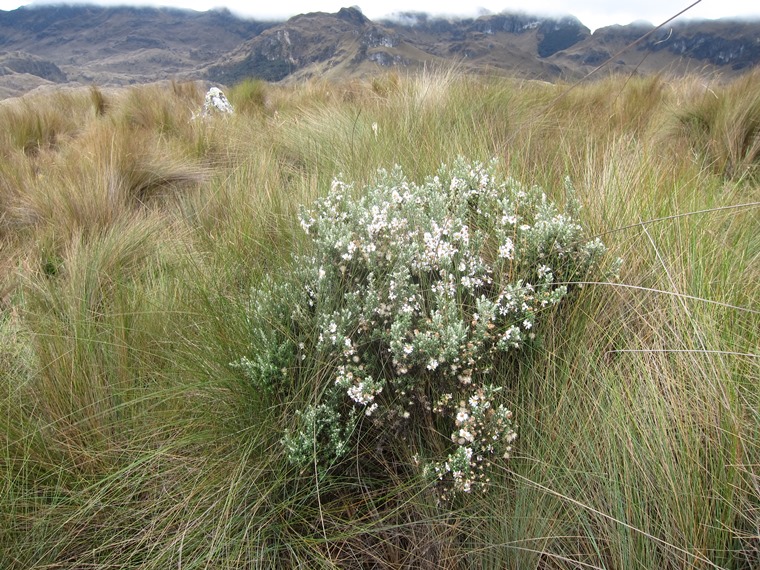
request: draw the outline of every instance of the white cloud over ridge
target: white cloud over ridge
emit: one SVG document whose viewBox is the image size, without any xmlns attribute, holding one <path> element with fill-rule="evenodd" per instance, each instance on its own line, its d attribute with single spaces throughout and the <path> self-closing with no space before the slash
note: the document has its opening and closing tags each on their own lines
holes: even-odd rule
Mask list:
<svg viewBox="0 0 760 570">
<path fill-rule="evenodd" d="M 474 16 L 486 11 L 496 13 L 504 11 L 516 11 L 539 15 L 560 15 L 573 14 L 592 30 L 598 27 L 615 24 L 627 24 L 638 19 L 660 24 L 695 2 L 687 0 L 639 0 L 635 3 L 620 3 L 607 0 L 533 0 L 527 8 L 523 0 L 482 0 L 468 8 L 461 0 L 361 0 L 358 5 L 370 19 L 382 18 L 398 12 L 419 11 L 433 15 Z M 69 3 L 91 3 L 103 5 L 132 5 L 155 6 L 162 5 L 201 11 L 224 7 L 241 16 L 263 19 L 284 19 L 297 14 L 316 11 L 337 12 L 340 8 L 351 4 L 352 0 L 322 0 L 318 2 L 307 0 L 284 0 L 268 3 L 252 3 L 242 0 L 99 0 L 88 2 L 69 0 Z M 746 0 L 701 0 L 681 18 L 688 19 L 753 18 L 760 19 L 760 3 Z M 11 10 L 29 2 L 22 0 L 0 0 L 0 10 Z M 45 0 L 34 0 L 34 4 L 50 3 Z"/>
</svg>

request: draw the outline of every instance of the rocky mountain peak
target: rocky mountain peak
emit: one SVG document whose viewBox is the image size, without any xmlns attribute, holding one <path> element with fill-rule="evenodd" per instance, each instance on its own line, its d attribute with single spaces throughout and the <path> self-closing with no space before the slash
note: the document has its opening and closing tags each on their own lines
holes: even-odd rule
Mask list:
<svg viewBox="0 0 760 570">
<path fill-rule="evenodd" d="M 582 41 L 590 36 L 590 30 L 585 26 L 576 18 L 572 16 L 566 16 L 558 19 L 547 19 L 541 22 L 537 28 L 539 40 L 538 49 L 538 55 L 543 58 L 548 57 L 560 51 L 568 48 Z"/>
<path fill-rule="evenodd" d="M 342 8 L 336 13 L 337 18 L 344 20 L 358 26 L 363 26 L 371 22 L 361 11 L 359 7 L 355 7 Z"/>
</svg>

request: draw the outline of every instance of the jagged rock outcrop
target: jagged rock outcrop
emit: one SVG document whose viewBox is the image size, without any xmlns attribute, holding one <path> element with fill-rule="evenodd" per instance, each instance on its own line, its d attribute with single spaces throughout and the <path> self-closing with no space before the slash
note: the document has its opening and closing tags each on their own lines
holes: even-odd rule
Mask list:
<svg viewBox="0 0 760 570">
<path fill-rule="evenodd" d="M 569 16 L 556 18 L 535 16 L 522 13 L 506 13 L 470 18 L 456 19 L 432 18 L 424 14 L 412 12 L 399 14 L 394 20 L 385 22 L 392 26 L 393 22 L 406 29 L 441 36 L 447 36 L 450 41 L 465 41 L 479 34 L 494 36 L 501 34 L 514 35 L 535 35 L 538 42 L 536 52 L 541 57 L 547 57 L 579 42 L 590 36 L 590 30 L 575 17 Z"/>
<path fill-rule="evenodd" d="M 553 19 L 545 19 L 538 25 L 537 32 L 538 45 L 537 49 L 539 57 L 546 58 L 562 50 L 564 50 L 582 41 L 590 36 L 590 30 L 585 26 L 576 18 L 571 16 L 568 16 L 557 20 Z"/>
<path fill-rule="evenodd" d="M 717 66 L 729 66 L 734 70 L 748 69 L 760 63 L 760 35 L 753 34 L 751 30 L 744 34 L 739 33 L 746 24 L 739 22 L 721 22 L 701 30 L 691 28 L 683 25 L 659 31 L 646 44 L 645 48 L 654 52 L 664 50 L 681 57 L 688 57 Z"/>
<path fill-rule="evenodd" d="M 522 34 L 538 28 L 542 23 L 541 18 L 524 14 L 500 14 L 497 15 L 481 17 L 474 21 L 473 25 L 473 29 L 489 34 L 500 32 L 512 34 Z"/>
<path fill-rule="evenodd" d="M 371 21 L 363 14 L 359 8 L 355 7 L 351 7 L 347 8 L 342 8 L 337 12 L 336 17 L 343 20 L 358 26 L 363 26 L 371 23 Z"/>
<path fill-rule="evenodd" d="M 572 46 L 590 36 L 590 31 L 578 20 L 571 16 L 557 18 L 543 17 L 522 13 L 501 13 L 461 19 L 436 18 L 413 12 L 406 12 L 384 22 L 387 26 L 397 30 L 402 39 L 432 55 L 443 58 L 457 58 L 465 68 L 499 70 L 524 77 L 549 80 L 568 74 L 568 70 L 547 59 L 555 53 Z"/>
<path fill-rule="evenodd" d="M 402 43 L 400 36 L 383 26 L 373 23 L 356 8 L 344 8 L 334 14 L 318 12 L 295 16 L 281 25 L 266 31 L 249 41 L 244 43 L 221 62 L 208 68 L 207 76 L 210 81 L 229 84 L 247 77 L 256 77 L 270 81 L 279 81 L 310 66 L 322 73 L 341 64 L 349 63 L 375 62 L 381 65 L 391 65 L 402 62 L 403 58 L 392 51 Z"/>
</svg>

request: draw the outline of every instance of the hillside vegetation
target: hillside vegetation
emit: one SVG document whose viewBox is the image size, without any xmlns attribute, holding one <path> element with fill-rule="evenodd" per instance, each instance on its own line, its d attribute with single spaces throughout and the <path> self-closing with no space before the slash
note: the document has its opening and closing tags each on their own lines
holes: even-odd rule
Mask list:
<svg viewBox="0 0 760 570">
<path fill-rule="evenodd" d="M 760 72 L 722 84 L 695 78 L 613 77 L 578 86 L 469 76 L 452 71 L 428 71 L 411 78 L 388 73 L 370 80 L 278 86 L 248 79 L 227 91 L 236 114 L 195 119 L 205 94 L 196 83 L 167 83 L 106 92 L 96 87 L 0 102 L 0 496 L 0 567 L 6 569 L 481 568 L 504 569 L 758 568 L 760 558 Z M 330 400 L 335 371 L 352 365 L 354 352 L 331 352 L 316 334 L 332 325 L 318 316 L 330 302 L 336 316 L 353 298 L 349 285 L 375 286 L 370 268 L 318 265 L 333 253 L 319 238 L 349 227 L 353 210 L 384 191 L 436 187 L 429 177 L 461 162 L 491 164 L 488 182 L 506 179 L 515 196 L 541 196 L 577 217 L 578 229 L 566 246 L 604 242 L 588 254 L 590 272 L 556 275 L 526 263 L 524 275 L 511 265 L 503 275 L 542 280 L 535 293 L 568 294 L 554 306 L 521 309 L 534 338 L 487 361 L 461 383 L 491 397 L 500 422 L 513 422 L 518 439 L 506 432 L 509 457 L 494 456 L 478 488 L 462 485 L 451 467 L 455 493 L 443 493 L 418 465 L 421 457 L 457 457 L 449 426 L 424 403 L 447 381 L 436 360 L 412 375 L 414 423 L 354 412 L 363 396 Z M 366 337 L 352 324 L 345 341 L 390 382 L 399 377 L 400 362 L 390 363 L 382 337 Z M 479 211 L 469 237 L 493 268 L 513 254 L 491 243 L 491 210 Z M 424 274 L 405 273 L 406 283 L 434 308 L 444 270 L 435 266 Z M 466 316 L 478 332 L 487 298 L 457 294 L 450 321 Z M 310 311 L 303 274 L 325 270 L 335 287 Z M 346 212 L 309 233 L 309 212 L 326 211 L 335 190 L 345 189 Z M 361 401 L 392 404 L 407 393 L 388 384 Z M 319 413 L 351 419 L 325 436 Z M 429 320 L 407 338 L 436 338 L 437 321 Z M 405 174 L 395 184 L 376 172 L 396 166 Z M 437 204 L 435 195 L 420 199 L 420 215 Z M 324 455 L 322 446 L 340 439 L 339 452 Z M 468 425 L 460 402 L 457 426 Z M 340 247 L 365 247 L 356 237 Z"/>
</svg>

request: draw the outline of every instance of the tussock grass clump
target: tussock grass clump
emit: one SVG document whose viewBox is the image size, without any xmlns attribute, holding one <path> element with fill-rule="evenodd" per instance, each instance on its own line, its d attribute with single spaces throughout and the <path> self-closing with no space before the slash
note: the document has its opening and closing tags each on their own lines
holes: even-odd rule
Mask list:
<svg viewBox="0 0 760 570">
<path fill-rule="evenodd" d="M 43 151 L 55 148 L 66 137 L 76 132 L 81 126 L 81 98 L 60 94 L 51 100 L 40 97 L 15 102 L 0 107 L 0 119 L 4 127 L 0 139 L 0 153 L 6 155 L 14 150 L 20 151 L 27 156 L 34 156 Z"/>
<path fill-rule="evenodd" d="M 677 123 L 691 148 L 716 172 L 730 179 L 740 179 L 746 177 L 756 178 L 760 161 L 760 94 L 757 90 L 759 72 L 755 71 L 725 86 L 711 86 L 703 85 L 698 96 L 677 113 Z"/>
<path fill-rule="evenodd" d="M 0 140 L 0 567 L 15 570 L 51 568 L 515 568 L 756 568 L 760 559 L 760 388 L 758 363 L 760 278 L 754 113 L 757 72 L 725 84 L 698 78 L 613 77 L 574 87 L 429 70 L 419 78 L 390 75 L 342 84 L 314 81 L 288 86 L 249 82 L 228 94 L 243 110 L 229 117 L 191 120 L 204 101 L 198 84 L 168 83 L 120 91 L 76 90 L 2 102 Z M 583 236 L 547 236 L 579 253 L 599 237 L 611 258 L 625 259 L 618 280 L 563 269 L 548 247 L 520 269 L 514 263 L 525 229 L 507 233 L 474 204 L 449 201 L 452 177 L 423 182 L 459 156 L 482 162 L 494 157 L 492 180 L 521 180 L 527 197 L 515 201 L 521 216 L 539 193 L 583 228 Z M 468 447 L 469 396 L 485 386 L 504 387 L 491 395 L 492 410 L 512 410 L 520 428 L 508 462 L 492 457 L 485 491 L 455 492 L 439 504 L 433 483 L 454 488 L 456 451 Z M 550 295 L 567 286 L 574 298 L 515 323 L 486 319 L 503 286 L 523 278 L 522 300 L 536 295 L 544 277 Z M 483 354 L 468 386 L 447 373 L 435 353 L 459 326 Z M 404 210 L 421 232 L 415 240 L 400 231 L 367 237 L 406 180 L 408 193 L 427 187 L 432 196 Z M 331 392 L 341 398 L 334 410 L 349 444 L 341 457 L 315 456 L 330 431 L 304 431 L 310 411 L 326 403 Z M 387 294 L 391 280 L 419 297 L 420 309 L 404 327 L 370 312 L 382 304 L 401 310 Z M 414 272 L 387 261 L 384 272 L 366 263 L 362 251 L 394 243 L 419 252 Z M 473 336 L 475 329 L 504 336 L 514 323 L 525 338 L 498 357 Z M 465 219 L 471 251 L 492 273 L 443 262 L 447 245 L 465 252 L 462 230 Z M 384 185 L 391 200 L 370 202 L 378 187 L 378 169 L 396 166 L 406 175 Z M 383 389 L 371 401 L 355 382 L 360 364 Z M 338 213 L 302 232 L 298 212 L 325 213 L 331 203 Z M 290 461 L 284 435 L 310 451 L 308 464 Z M 332 282 L 309 308 L 305 283 L 317 292 L 321 267 Z M 417 389 L 411 406 L 397 383 L 400 366 Z M 425 464 L 443 467 L 444 479 L 425 479 Z M 405 409 L 417 419 L 414 429 L 400 429 Z M 493 186 L 501 198 L 513 197 L 511 184 Z M 442 393 L 451 393 L 451 404 L 432 412 Z M 447 275 L 458 280 L 451 296 Z"/>
<path fill-rule="evenodd" d="M 198 88 L 180 88 L 175 83 L 169 97 L 164 86 L 159 85 L 130 90 L 119 107 L 119 115 L 117 120 L 124 121 L 131 129 L 144 129 L 171 136 L 180 134 L 180 132 L 189 128 L 189 119 L 202 101 L 203 94 Z"/>
<path fill-rule="evenodd" d="M 71 96 L 66 99 L 81 102 L 83 112 L 66 115 L 77 128 L 69 128 L 67 138 L 37 153 L 29 154 L 16 151 L 0 159 L 0 168 L 3 173 L 0 200 L 0 233 L 10 241 L 48 234 L 55 236 L 52 241 L 62 242 L 79 233 L 97 233 L 119 223 L 139 210 L 158 208 L 181 193 L 197 188 L 206 175 L 206 170 L 189 152 L 184 142 L 163 139 L 162 125 L 158 124 L 153 132 L 138 133 L 130 123 L 87 112 L 87 98 L 83 95 L 77 98 Z M 64 96 L 57 96 L 48 110 L 38 102 L 41 112 L 50 115 L 53 109 L 63 114 L 63 109 L 58 109 Z"/>
<path fill-rule="evenodd" d="M 101 116 L 105 115 L 110 105 L 108 99 L 104 94 L 101 89 L 93 85 L 90 89 L 90 96 L 96 116 Z"/>
<path fill-rule="evenodd" d="M 261 80 L 249 79 L 236 84 L 229 93 L 229 99 L 233 106 L 238 112 L 252 114 L 266 110 L 267 102 L 267 83 Z"/>
</svg>

